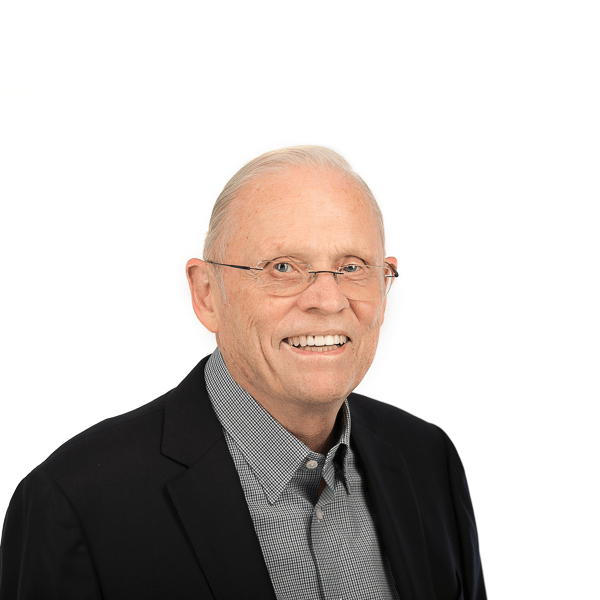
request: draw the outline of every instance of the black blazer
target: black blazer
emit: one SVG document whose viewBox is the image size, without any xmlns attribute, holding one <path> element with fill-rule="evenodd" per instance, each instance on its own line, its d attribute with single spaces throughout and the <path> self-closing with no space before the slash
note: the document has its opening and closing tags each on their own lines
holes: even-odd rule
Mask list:
<svg viewBox="0 0 600 600">
<path fill-rule="evenodd" d="M 204 381 L 205 357 L 177 388 L 135 411 L 99 423 L 63 445 L 20 483 L 10 504 L 4 525 L 0 553 L 0 600 L 126 600 L 276 599 L 236 470 L 219 423 L 211 407 Z M 365 475 L 376 519 L 401 600 L 485 600 L 485 593 L 473 512 L 462 464 L 450 440 L 440 429 L 398 409 L 354 393 L 349 397 L 352 419 L 351 441 Z"/>
</svg>

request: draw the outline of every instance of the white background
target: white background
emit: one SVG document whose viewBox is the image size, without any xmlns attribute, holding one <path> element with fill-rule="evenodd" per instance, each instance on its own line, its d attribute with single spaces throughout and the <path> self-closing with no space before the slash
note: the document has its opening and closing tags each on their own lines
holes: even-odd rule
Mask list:
<svg viewBox="0 0 600 600">
<path fill-rule="evenodd" d="M 589 598 L 598 593 L 598 448 L 595 404 L 600 400 L 599 168 L 600 164 L 599 17 L 595 2 L 510 1 L 496 2 L 222 2 L 6 2 L 0 7 L 0 235 L 1 335 L 0 513 L 4 513 L 16 484 L 61 443 L 101 419 L 130 410 L 174 387 L 215 344 L 192 314 L 184 272 L 186 259 L 200 255 L 211 207 L 224 184 L 241 165 L 264 151 L 294 144 L 322 144 L 339 151 L 368 182 L 382 206 L 387 225 L 388 253 L 399 257 L 401 276 L 391 293 L 377 359 L 358 391 L 394 404 L 441 426 L 455 442 L 466 468 L 479 527 L 482 559 L 490 598 Z"/>
</svg>

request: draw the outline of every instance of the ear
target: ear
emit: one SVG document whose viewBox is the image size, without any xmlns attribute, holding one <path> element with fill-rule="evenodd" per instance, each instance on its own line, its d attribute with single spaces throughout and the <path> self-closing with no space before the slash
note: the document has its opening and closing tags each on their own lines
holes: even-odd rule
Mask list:
<svg viewBox="0 0 600 600">
<path fill-rule="evenodd" d="M 216 308 L 215 295 L 219 294 L 214 277 L 209 271 L 209 266 L 206 262 L 195 258 L 188 261 L 186 267 L 186 272 L 191 293 L 193 308 L 196 315 L 199 320 L 207 329 L 213 333 L 217 333 L 219 329 L 218 322 L 218 314 Z"/>
<path fill-rule="evenodd" d="M 385 258 L 385 263 L 388 263 L 397 270 L 398 266 L 398 261 L 396 257 L 391 256 Z"/>
</svg>

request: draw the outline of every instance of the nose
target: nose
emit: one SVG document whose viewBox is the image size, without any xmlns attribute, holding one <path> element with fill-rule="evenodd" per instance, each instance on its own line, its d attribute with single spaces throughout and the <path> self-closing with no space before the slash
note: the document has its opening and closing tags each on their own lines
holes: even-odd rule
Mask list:
<svg viewBox="0 0 600 600">
<path fill-rule="evenodd" d="M 349 306 L 349 301 L 341 292 L 338 285 L 335 273 L 331 271 L 315 271 L 313 281 L 300 296 L 298 302 L 298 307 L 304 310 L 316 309 L 325 314 L 333 314 L 338 312 Z"/>
</svg>

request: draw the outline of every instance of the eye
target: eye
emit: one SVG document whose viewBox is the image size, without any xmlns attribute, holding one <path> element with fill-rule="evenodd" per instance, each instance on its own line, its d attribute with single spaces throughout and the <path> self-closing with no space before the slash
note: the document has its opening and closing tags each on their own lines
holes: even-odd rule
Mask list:
<svg viewBox="0 0 600 600">
<path fill-rule="evenodd" d="M 340 268 L 344 273 L 353 274 L 358 273 L 361 269 L 361 265 L 353 264 L 347 264 L 349 265 L 344 265 Z"/>
<path fill-rule="evenodd" d="M 289 263 L 282 262 L 280 263 L 275 263 L 273 267 L 277 272 L 282 273 L 290 273 L 294 270 L 292 265 Z"/>
</svg>

